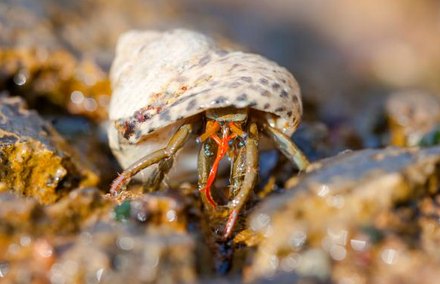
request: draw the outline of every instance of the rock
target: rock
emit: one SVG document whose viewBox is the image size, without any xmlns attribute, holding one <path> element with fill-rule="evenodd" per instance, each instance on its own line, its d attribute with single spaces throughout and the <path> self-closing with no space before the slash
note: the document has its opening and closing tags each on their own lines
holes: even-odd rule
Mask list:
<svg viewBox="0 0 440 284">
<path fill-rule="evenodd" d="M 391 135 L 391 144 L 397 146 L 415 146 L 419 143 L 423 136 L 433 129 L 440 121 L 440 100 L 435 96 L 423 91 L 411 90 L 394 93 L 386 102 L 386 111 L 388 118 Z"/>
<path fill-rule="evenodd" d="M 390 148 L 382 150 L 367 150 L 343 153 L 338 156 L 313 164 L 311 172 L 302 177 L 296 186 L 279 196 L 267 199 L 250 217 L 250 227 L 264 237 L 252 261 L 248 279 L 266 278 L 281 273 L 294 272 L 304 276 L 314 276 L 322 280 L 331 279 L 337 283 L 345 281 L 351 283 L 435 283 L 431 279 L 438 279 L 440 260 L 424 256 L 429 250 L 421 246 L 425 236 L 420 236 L 420 227 L 429 228 L 424 218 L 419 219 L 417 214 L 423 209 L 417 202 L 437 192 L 439 175 L 436 168 L 440 163 L 440 147 L 422 149 L 408 149 Z M 424 267 L 427 277 L 413 276 L 410 267 Z M 438 220 L 436 216 L 427 212 L 425 216 Z M 433 226 L 425 231 L 438 231 Z"/>
<path fill-rule="evenodd" d="M 32 199 L 22 199 L 11 193 L 0 193 L 0 237 L 0 244 L 3 245 L 9 242 L 11 237 L 24 233 L 28 233 L 30 232 L 37 233 L 38 230 L 35 230 L 35 224 L 38 223 L 41 225 L 45 223 L 44 218 L 44 210 L 36 200 Z M 0 259 L 3 258 L 0 252 Z"/>
<path fill-rule="evenodd" d="M 112 155 L 108 143 L 105 129 L 105 125 L 98 126 L 89 119 L 81 116 L 49 116 L 51 117 L 46 117 L 54 127 L 65 139 L 69 145 L 76 149 L 79 153 L 79 159 L 81 164 L 87 165 L 93 169 L 95 173 L 99 176 L 100 180 L 98 187 L 102 189 L 107 190 L 117 174 L 121 169 L 115 158 Z"/>
<path fill-rule="evenodd" d="M 97 188 L 89 187 L 74 190 L 57 202 L 45 208 L 45 212 L 51 220 L 49 229 L 47 229 L 55 234 L 67 234 L 79 232 L 82 228 L 87 227 L 90 223 L 94 223 L 102 217 L 107 215 L 113 204 L 109 200 L 105 200 Z"/>
<path fill-rule="evenodd" d="M 37 5 L 30 0 L 15 2 L 8 1 L 0 3 L 0 90 L 7 90 L 10 95 L 24 97 L 31 108 L 36 109 L 41 113 L 67 113 L 84 115 L 96 121 L 104 121 L 107 116 L 106 110 L 110 94 L 110 85 L 105 72 L 94 59 L 74 51 L 71 44 L 66 44 L 66 39 L 60 39 L 61 35 L 67 32 L 62 29 L 73 20 L 69 16 L 69 10 L 88 4 L 84 3 L 67 7 L 60 11 L 61 6 L 65 4 L 58 1 L 46 1 Z"/>
<path fill-rule="evenodd" d="M 92 186 L 98 183 L 98 176 L 88 167 L 80 163 L 75 152 L 53 128 L 50 124 L 41 119 L 36 112 L 25 109 L 23 100 L 16 97 L 0 97 L 0 176 L 6 188 L 11 189 L 26 196 L 34 196 L 40 203 L 49 204 L 54 202 L 71 190 L 79 186 Z"/>
<path fill-rule="evenodd" d="M 0 193 L 0 229 L 0 260 L 5 258 L 5 253 L 8 254 L 8 247 L 12 242 L 23 243 L 22 237 L 29 238 L 30 243 L 32 239 L 43 238 L 52 238 L 55 236 L 65 236 L 75 234 L 85 227 L 95 223 L 102 215 L 107 215 L 112 205 L 112 202 L 104 200 L 96 188 L 84 188 L 82 189 L 76 189 L 56 203 L 48 206 L 43 206 L 37 202 L 35 198 L 22 198 L 12 193 Z"/>
<path fill-rule="evenodd" d="M 145 195 L 140 198 L 131 201 L 131 205 L 130 216 L 132 219 L 142 223 L 147 222 L 149 227 L 153 226 L 164 227 L 171 227 L 175 231 L 185 232 L 187 229 L 188 221 L 186 212 L 188 208 L 183 202 L 183 200 L 160 192 L 156 194 Z M 174 195 L 178 197 L 178 194 Z"/>
<path fill-rule="evenodd" d="M 110 97 L 110 84 L 104 71 L 91 60 L 79 60 L 65 50 L 59 49 L 55 50 L 30 48 L 30 49 L 0 49 L 0 89 L 7 89 L 10 95 L 24 97 L 31 108 L 38 109 L 39 113 L 50 114 L 63 114 L 67 113 L 86 116 L 97 122 L 105 120 L 107 116 L 107 108 Z"/>
<path fill-rule="evenodd" d="M 194 283 L 196 278 L 194 253 L 195 249 L 195 241 L 187 234 L 177 234 L 171 231 L 153 230 L 147 235 L 138 227 L 134 227 L 127 224 L 120 224 L 99 223 L 87 232 L 83 232 L 83 237 L 64 253 L 51 269 L 51 275 L 56 274 L 59 279 L 63 279 L 68 283 L 152 283 Z M 72 274 L 72 267 L 76 268 Z"/>
</svg>

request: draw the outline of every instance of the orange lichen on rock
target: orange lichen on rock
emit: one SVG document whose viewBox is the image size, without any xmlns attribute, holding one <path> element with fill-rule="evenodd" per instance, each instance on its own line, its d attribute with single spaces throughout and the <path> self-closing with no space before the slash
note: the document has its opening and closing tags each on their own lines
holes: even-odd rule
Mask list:
<svg viewBox="0 0 440 284">
<path fill-rule="evenodd" d="M 4 185 L 2 190 L 12 190 L 27 196 L 33 196 L 42 203 L 47 204 L 54 202 L 71 190 L 79 186 L 93 186 L 99 182 L 99 178 L 89 167 L 78 162 L 77 154 L 52 127 L 35 113 L 24 108 L 24 102 L 18 98 L 0 97 L 0 104 L 0 150 L 0 177 Z"/>
</svg>

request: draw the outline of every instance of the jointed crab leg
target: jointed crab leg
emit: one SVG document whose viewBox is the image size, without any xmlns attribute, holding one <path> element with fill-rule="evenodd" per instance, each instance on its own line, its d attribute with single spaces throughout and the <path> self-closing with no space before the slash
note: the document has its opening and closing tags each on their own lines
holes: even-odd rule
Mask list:
<svg viewBox="0 0 440 284">
<path fill-rule="evenodd" d="M 158 166 L 150 176 L 144 186 L 144 192 L 152 192 L 157 190 L 160 184 L 173 165 L 174 161 L 174 157 L 169 157 L 171 158 L 161 160 L 158 165 Z"/>
<path fill-rule="evenodd" d="M 216 143 L 218 144 L 218 148 L 216 157 L 214 161 L 207 180 L 205 188 L 200 189 L 200 191 L 205 191 L 207 199 L 215 209 L 216 205 L 210 194 L 210 189 L 215 179 L 219 164 L 224 155 L 227 153 L 229 146 L 229 141 L 237 136 L 234 134 L 228 136 L 228 127 L 224 126 L 222 130 L 222 137 L 221 139 L 215 134 L 211 136 Z"/>
<path fill-rule="evenodd" d="M 120 174 L 118 178 L 115 179 L 111 186 L 110 191 L 113 195 L 114 194 L 118 193 L 130 180 L 133 176 L 142 170 L 154 164 L 166 159 L 173 157 L 179 149 L 181 149 L 190 136 L 194 130 L 196 121 L 192 120 L 180 126 L 179 128 L 173 136 L 166 147 L 149 154 L 139 160 L 133 164 Z"/>
<path fill-rule="evenodd" d="M 245 204 L 256 182 L 257 175 L 258 169 L 258 128 L 256 123 L 252 122 L 249 126 L 248 131 L 248 136 L 246 142 L 245 158 L 244 167 L 244 178 L 243 183 L 240 189 L 237 194 L 234 198 L 229 204 L 232 209 L 228 220 L 226 225 L 225 230 L 223 237 L 225 239 L 229 238 L 233 230 L 235 224 L 237 220 L 238 214 Z"/>
<path fill-rule="evenodd" d="M 300 171 L 304 170 L 308 167 L 310 163 L 306 157 L 298 147 L 294 144 L 290 138 L 279 130 L 270 126 L 266 124 L 264 126 L 265 133 L 274 141 L 276 146 L 293 164 L 297 166 Z"/>
<path fill-rule="evenodd" d="M 207 139 L 202 145 L 198 157 L 198 162 L 197 166 L 198 172 L 198 186 L 200 190 L 206 187 L 209 175 L 215 156 L 209 153 L 215 153 L 217 150 L 217 144 L 211 139 Z M 210 201 L 208 199 L 206 194 L 201 194 L 201 198 L 204 205 L 205 209 L 210 210 L 215 209 L 211 205 Z"/>
<path fill-rule="evenodd" d="M 246 149 L 245 147 L 240 147 L 237 154 L 234 158 L 232 162 L 231 168 L 230 187 L 230 193 L 229 197 L 234 198 L 237 194 L 242 185 L 244 174 L 244 157 Z"/>
</svg>

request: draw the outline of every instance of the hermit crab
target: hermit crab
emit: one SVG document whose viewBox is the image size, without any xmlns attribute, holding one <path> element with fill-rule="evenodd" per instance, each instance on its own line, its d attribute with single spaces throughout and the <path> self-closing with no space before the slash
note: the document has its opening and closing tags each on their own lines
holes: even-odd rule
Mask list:
<svg viewBox="0 0 440 284">
<path fill-rule="evenodd" d="M 115 180 L 110 189 L 112 193 L 118 193 L 139 171 L 149 188 L 156 189 L 183 151 L 188 140 L 195 140 L 201 145 L 196 164 L 198 169 L 198 187 L 206 210 L 216 210 L 217 204 L 210 193 L 220 162 L 225 155 L 230 156 L 231 170 L 228 208 L 229 216 L 223 235 L 225 239 L 230 237 L 239 214 L 251 194 L 258 176 L 258 145 L 261 132 L 273 140 L 278 149 L 301 171 L 308 166 L 308 160 L 291 140 L 290 136 L 298 126 L 302 112 L 302 106 L 299 87 L 295 79 L 286 69 L 259 55 L 222 49 L 209 37 L 191 30 L 177 29 L 163 32 L 153 31 L 130 31 L 122 35 L 117 44 L 116 57 L 111 68 L 112 96 L 109 110 L 110 126 L 108 131 L 110 147 L 125 170 Z"/>
</svg>

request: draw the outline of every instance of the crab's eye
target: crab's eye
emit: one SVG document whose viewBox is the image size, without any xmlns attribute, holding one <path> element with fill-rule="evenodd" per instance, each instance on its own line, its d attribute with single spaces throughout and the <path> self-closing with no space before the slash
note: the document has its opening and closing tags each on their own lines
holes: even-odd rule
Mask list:
<svg viewBox="0 0 440 284">
<path fill-rule="evenodd" d="M 228 145 L 231 146 L 232 146 L 234 140 L 232 139 L 228 141 Z"/>
</svg>

